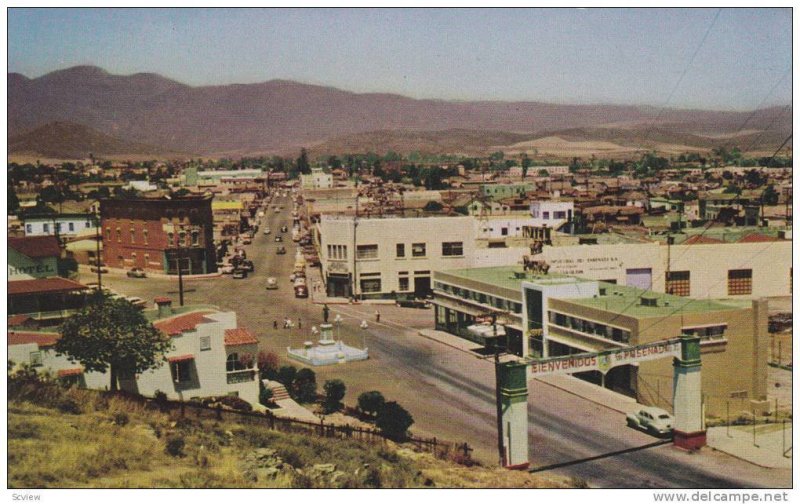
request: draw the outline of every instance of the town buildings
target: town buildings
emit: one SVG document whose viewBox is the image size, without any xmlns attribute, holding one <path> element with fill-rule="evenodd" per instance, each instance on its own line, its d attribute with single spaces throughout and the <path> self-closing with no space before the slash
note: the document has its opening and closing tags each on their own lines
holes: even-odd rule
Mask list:
<svg viewBox="0 0 800 504">
<path fill-rule="evenodd" d="M 212 197 L 208 195 L 191 195 L 179 198 L 146 198 L 101 200 L 100 210 L 103 235 L 103 260 L 109 267 L 126 269 L 137 267 L 150 271 L 174 274 L 178 273 L 178 262 L 181 262 L 184 274 L 203 274 L 217 271 L 213 236 Z"/>
<path fill-rule="evenodd" d="M 23 227 L 25 236 L 48 236 L 52 235 L 64 238 L 69 238 L 96 233 L 96 219 L 95 215 L 83 213 L 72 214 L 70 213 L 61 213 L 59 214 L 26 214 L 23 219 Z"/>
<path fill-rule="evenodd" d="M 533 273 L 520 267 L 494 267 L 433 272 L 436 328 L 485 345 L 488 337 L 494 337 L 494 329 L 487 325 L 493 314 L 501 328 L 501 345 L 520 357 L 548 357 L 600 351 L 643 344 L 687 334 L 696 334 L 709 338 L 702 342 L 703 386 L 709 414 L 721 414 L 727 401 L 744 401 L 741 405 L 750 406 L 749 400 L 760 406 L 766 398 L 767 332 L 767 305 L 765 299 L 731 300 L 697 300 L 558 274 Z M 667 359 L 613 368 L 603 376 L 593 372 L 581 377 L 637 398 L 638 402 L 665 407 L 671 406 L 672 364 Z"/>
</svg>

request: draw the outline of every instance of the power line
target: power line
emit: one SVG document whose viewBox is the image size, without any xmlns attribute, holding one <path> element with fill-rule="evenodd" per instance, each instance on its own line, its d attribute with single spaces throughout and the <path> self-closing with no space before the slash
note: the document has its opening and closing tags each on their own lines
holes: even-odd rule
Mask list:
<svg viewBox="0 0 800 504">
<path fill-rule="evenodd" d="M 684 68 L 678 80 L 659 111 L 650 128 L 648 129 L 642 142 L 643 146 L 649 139 L 650 135 L 676 92 L 694 61 L 697 55 L 702 47 L 715 24 L 721 12 L 722 8 L 719 8 L 695 50 L 687 64 Z"/>
<path fill-rule="evenodd" d="M 756 114 L 778 86 L 787 76 L 791 74 L 791 67 L 789 67 L 777 81 L 772 86 L 762 100 L 758 103 L 747 117 L 738 128 L 726 145 L 730 145 L 733 143 L 733 139 L 742 131 L 747 124 Z M 781 116 L 785 110 L 785 108 L 777 115 Z M 777 119 L 776 117 L 773 122 Z M 762 130 L 762 132 L 766 130 Z"/>
</svg>

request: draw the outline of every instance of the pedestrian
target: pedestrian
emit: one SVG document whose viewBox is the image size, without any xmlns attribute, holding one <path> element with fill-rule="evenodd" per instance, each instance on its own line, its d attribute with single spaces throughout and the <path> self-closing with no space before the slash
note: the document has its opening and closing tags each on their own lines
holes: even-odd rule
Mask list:
<svg viewBox="0 0 800 504">
<path fill-rule="evenodd" d="M 273 323 L 273 328 L 276 329 L 278 328 L 278 325 L 277 320 L 274 320 Z"/>
<path fill-rule="evenodd" d="M 302 322 L 300 318 L 298 316 L 298 329 L 302 329 Z"/>
<path fill-rule="evenodd" d="M 380 313 L 377 309 L 375 312 L 375 314 L 376 322 L 380 322 Z"/>
<path fill-rule="evenodd" d="M 290 319 L 287 317 L 285 317 L 284 320 L 284 324 L 283 328 L 286 329 L 290 328 Z"/>
</svg>

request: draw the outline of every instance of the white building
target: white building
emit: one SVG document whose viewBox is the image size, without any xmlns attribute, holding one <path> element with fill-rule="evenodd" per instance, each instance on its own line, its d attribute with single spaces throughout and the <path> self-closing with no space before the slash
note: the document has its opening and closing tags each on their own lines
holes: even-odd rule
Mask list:
<svg viewBox="0 0 800 504">
<path fill-rule="evenodd" d="M 173 313 L 168 299 L 156 299 L 159 306 L 158 316 L 153 325 L 171 338 L 173 349 L 166 354 L 166 362 L 161 367 L 143 372 L 132 379 L 120 379 L 120 389 L 152 397 L 158 391 L 166 392 L 167 398 L 175 400 L 230 395 L 238 396 L 258 409 L 259 388 L 257 363 L 258 339 L 245 328 L 237 327 L 236 312 L 224 312 L 211 308 L 197 308 L 178 314 Z M 106 389 L 110 382 L 109 373 L 85 372 L 78 363 L 71 362 L 67 356 L 57 356 L 53 347 L 60 336 L 56 333 L 26 332 L 10 331 L 8 341 L 8 358 L 18 364 L 26 363 L 87 388 Z"/>
<path fill-rule="evenodd" d="M 571 221 L 574 211 L 574 205 L 573 201 L 551 201 L 545 200 L 543 201 L 532 201 L 530 207 L 530 211 L 537 227 L 545 225 L 552 228 L 559 228 L 563 223 Z"/>
<path fill-rule="evenodd" d="M 96 233 L 94 219 L 93 214 L 85 214 L 77 213 L 71 214 L 33 215 L 23 218 L 23 228 L 26 236 L 48 236 L 52 235 L 65 236 L 76 236 Z"/>
<path fill-rule="evenodd" d="M 301 174 L 300 176 L 302 189 L 327 189 L 333 187 L 333 175 L 330 173 L 326 173 L 320 168 L 313 168 L 311 174 Z"/>
</svg>

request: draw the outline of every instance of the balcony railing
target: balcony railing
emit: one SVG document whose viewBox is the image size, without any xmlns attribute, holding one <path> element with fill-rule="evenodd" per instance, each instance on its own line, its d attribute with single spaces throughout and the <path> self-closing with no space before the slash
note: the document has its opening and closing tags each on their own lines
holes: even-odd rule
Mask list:
<svg viewBox="0 0 800 504">
<path fill-rule="evenodd" d="M 227 383 L 230 384 L 242 383 L 252 381 L 255 379 L 256 371 L 255 369 L 246 369 L 248 370 L 243 370 L 227 372 Z"/>
</svg>

